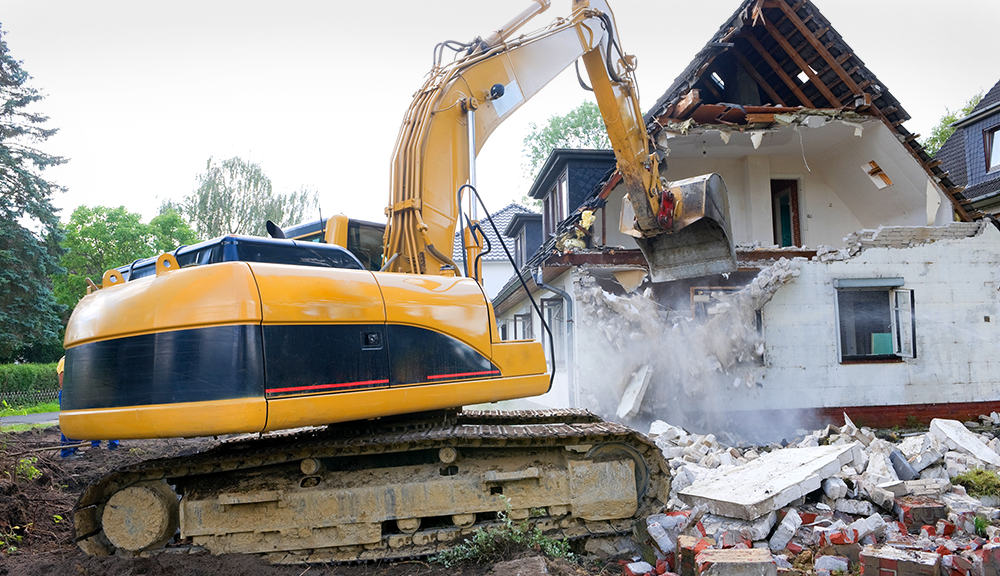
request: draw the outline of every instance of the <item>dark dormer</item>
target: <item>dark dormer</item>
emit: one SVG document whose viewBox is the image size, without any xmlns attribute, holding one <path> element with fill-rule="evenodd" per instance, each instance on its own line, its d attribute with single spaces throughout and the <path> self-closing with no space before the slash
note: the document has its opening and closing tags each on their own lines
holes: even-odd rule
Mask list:
<svg viewBox="0 0 1000 576">
<path fill-rule="evenodd" d="M 965 186 L 963 196 L 972 202 L 974 207 L 986 213 L 1000 213 L 1000 82 L 998 82 L 982 99 L 969 115 L 951 125 L 956 129 L 938 152 L 936 158 L 941 161 L 943 169 L 947 171 L 956 185 Z"/>
<path fill-rule="evenodd" d="M 513 253 L 516 269 L 520 270 L 543 242 L 542 227 L 542 215 L 535 213 L 518 213 L 513 216 L 503 233 L 507 237 L 513 239 Z"/>
<path fill-rule="evenodd" d="M 528 193 L 531 198 L 543 200 L 542 221 L 542 230 L 544 239 L 555 232 L 558 224 L 580 206 L 592 190 L 602 179 L 615 161 L 614 152 L 607 150 L 554 149 L 546 160 Z"/>
</svg>

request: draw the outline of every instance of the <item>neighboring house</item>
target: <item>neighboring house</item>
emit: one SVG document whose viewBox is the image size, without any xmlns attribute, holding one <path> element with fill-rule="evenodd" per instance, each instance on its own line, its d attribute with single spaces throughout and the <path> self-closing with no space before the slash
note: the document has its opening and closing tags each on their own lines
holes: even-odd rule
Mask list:
<svg viewBox="0 0 1000 576">
<path fill-rule="evenodd" d="M 982 99 L 969 115 L 952 124 L 955 130 L 935 156 L 955 184 L 964 187 L 963 196 L 971 201 L 973 207 L 983 212 L 994 214 L 1000 212 L 1000 82 L 998 82 Z"/>
<path fill-rule="evenodd" d="M 711 422 L 766 422 L 776 433 L 779 412 L 793 430 L 801 419 L 845 410 L 869 418 L 879 413 L 884 425 L 964 410 L 1000 408 L 1000 385 L 988 366 L 966 360 L 966 354 L 992 339 L 998 311 L 1000 232 L 973 220 L 980 216 L 948 176 L 902 125 L 909 115 L 810 1 L 806 0 L 745 1 L 646 115 L 647 126 L 665 160 L 662 176 L 672 181 L 716 171 L 727 183 L 729 221 L 740 269 L 730 274 L 653 284 L 643 281 L 647 266 L 631 238 L 618 231 L 623 190 L 609 162 L 608 177 L 577 205 L 522 269 L 523 278 L 539 275 L 544 289 L 527 280 L 553 332 L 557 373 L 552 391 L 528 402 L 547 407 L 586 407 L 605 417 L 638 424 L 660 418 L 701 429 Z M 493 301 L 499 323 L 538 325 L 538 317 L 515 276 Z M 550 193 L 543 214 L 555 208 Z M 541 337 L 514 331 L 509 337 Z"/>
<path fill-rule="evenodd" d="M 483 274 L 482 284 L 489 298 L 495 297 L 508 279 L 514 274 L 514 269 L 511 265 L 496 233 L 484 214 L 480 221 L 481 228 L 492 251 L 481 258 Z M 526 243 L 524 238 L 518 246 L 517 240 L 503 236 L 505 230 L 514 219 L 533 218 L 541 218 L 537 213 L 517 203 L 512 203 L 492 214 L 493 222 L 500 233 L 502 240 L 512 254 L 519 253 L 532 255 L 541 243 L 540 235 L 532 235 L 529 239 L 534 243 Z M 452 258 L 461 267 L 465 267 L 461 232 L 456 232 Z M 465 275 L 463 269 L 460 274 Z"/>
</svg>

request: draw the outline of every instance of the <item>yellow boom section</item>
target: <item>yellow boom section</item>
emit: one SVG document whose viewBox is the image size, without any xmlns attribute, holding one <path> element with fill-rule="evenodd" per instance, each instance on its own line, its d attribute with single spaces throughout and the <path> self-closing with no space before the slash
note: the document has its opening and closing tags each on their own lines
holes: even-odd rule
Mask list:
<svg viewBox="0 0 1000 576">
<path fill-rule="evenodd" d="M 657 160 L 650 152 L 648 135 L 640 112 L 631 61 L 608 44 L 616 37 L 613 15 L 604 0 L 575 0 L 572 14 L 537 32 L 512 38 L 514 31 L 547 6 L 546 2 L 530 7 L 467 54 L 448 64 L 434 67 L 414 99 L 404 119 L 394 150 L 388 225 L 385 237 L 385 256 L 391 260 L 388 271 L 429 274 L 447 273 L 455 265 L 451 260 L 453 238 L 460 213 L 458 190 L 470 181 L 469 109 L 474 112 L 474 145 L 476 154 L 499 124 L 578 58 L 582 56 L 628 189 L 638 191 L 633 203 L 641 229 L 654 227 L 660 188 Z"/>
</svg>

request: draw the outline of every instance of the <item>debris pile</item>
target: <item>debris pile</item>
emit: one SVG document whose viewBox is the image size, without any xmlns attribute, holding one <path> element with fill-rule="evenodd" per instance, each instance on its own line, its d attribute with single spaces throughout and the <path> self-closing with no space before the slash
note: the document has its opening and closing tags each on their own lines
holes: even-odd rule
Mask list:
<svg viewBox="0 0 1000 576">
<path fill-rule="evenodd" d="M 663 512 L 649 516 L 635 528 L 642 555 L 622 566 L 625 574 L 678 574 L 682 576 L 771 576 L 812 572 L 820 576 L 849 573 L 870 576 L 1000 576 L 1000 526 L 993 526 L 1000 518 L 996 498 L 975 498 L 951 479 L 975 470 L 1000 471 L 1000 440 L 988 432 L 975 433 L 980 424 L 934 419 L 927 433 L 908 435 L 897 443 L 878 438 L 872 430 L 855 426 L 846 415 L 844 426 L 827 426 L 786 445 L 735 448 L 722 445 L 714 435 L 688 434 L 684 429 L 657 420 L 649 433 L 669 463 L 673 476 L 669 500 Z M 985 424 L 1000 425 L 1000 414 L 980 417 Z"/>
</svg>

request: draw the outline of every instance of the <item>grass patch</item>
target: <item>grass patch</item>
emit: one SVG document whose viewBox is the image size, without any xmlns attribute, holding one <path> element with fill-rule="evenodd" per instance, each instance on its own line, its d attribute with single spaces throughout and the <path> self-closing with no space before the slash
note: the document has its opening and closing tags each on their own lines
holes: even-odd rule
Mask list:
<svg viewBox="0 0 1000 576">
<path fill-rule="evenodd" d="M 502 496 L 506 510 L 499 513 L 502 524 L 481 529 L 475 532 L 472 537 L 456 547 L 433 556 L 430 561 L 450 567 L 469 562 L 482 565 L 502 561 L 509 558 L 522 551 L 533 551 L 540 552 L 551 558 L 573 559 L 569 542 L 545 536 L 539 528 L 530 526 L 528 522 L 516 523 L 510 518 L 511 506 L 509 499 Z"/>
<path fill-rule="evenodd" d="M 0 407 L 0 417 L 21 416 L 32 414 L 54 412 L 59 412 L 59 407 L 58 401 L 54 401 L 25 406 L 13 406 L 4 401 Z"/>
<path fill-rule="evenodd" d="M 1000 497 L 1000 476 L 995 472 L 982 469 L 974 469 L 953 478 L 951 483 L 962 485 L 970 495 L 978 497 L 989 496 Z"/>
<path fill-rule="evenodd" d="M 39 423 L 35 424 L 15 424 L 4 426 L 0 426 L 0 432 L 7 433 L 14 433 L 25 432 L 37 428 L 46 428 L 59 425 L 56 423 Z"/>
</svg>

